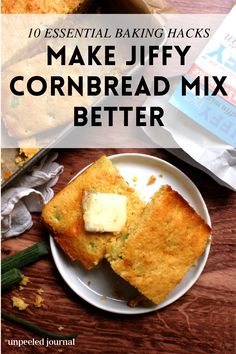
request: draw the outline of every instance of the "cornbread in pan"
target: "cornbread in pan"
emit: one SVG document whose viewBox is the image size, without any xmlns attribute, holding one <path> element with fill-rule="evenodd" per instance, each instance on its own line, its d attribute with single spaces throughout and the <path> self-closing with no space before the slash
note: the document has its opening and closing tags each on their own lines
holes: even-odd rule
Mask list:
<svg viewBox="0 0 236 354">
<path fill-rule="evenodd" d="M 42 53 L 18 62 L 8 68 L 2 81 L 2 92 L 3 96 L 2 103 L 2 118 L 5 126 L 8 132 L 9 136 L 21 139 L 29 139 L 40 133 L 62 126 L 72 121 L 73 111 L 72 107 L 78 106 L 90 107 L 94 101 L 98 99 L 98 97 L 87 95 L 86 88 L 87 82 L 83 83 L 85 92 L 82 96 L 73 93 L 71 96 L 66 97 L 55 94 L 53 97 L 50 93 L 50 78 L 57 73 L 61 73 L 61 67 L 60 62 L 56 61 L 53 66 L 45 66 L 45 54 Z M 43 94 L 39 96 L 34 96 L 29 93 L 27 89 L 27 80 L 31 77 L 37 75 L 44 77 L 48 83 L 47 91 Z M 78 76 L 84 76 L 84 69 L 78 68 L 74 66 L 68 66 L 66 70 L 66 75 L 71 77 L 74 81 L 78 80 Z M 24 80 L 19 80 L 16 85 L 18 91 L 24 91 L 24 96 L 14 95 L 9 88 L 11 79 L 19 75 L 19 72 L 24 78 Z M 109 73 L 117 77 L 121 76 L 118 72 L 122 69 L 121 65 L 110 70 Z M 86 76 L 94 75 L 96 70 L 92 65 L 90 68 L 86 68 Z M 103 66 L 100 70 L 100 76 L 102 81 L 106 74 L 106 70 Z M 36 80 L 34 84 L 34 89 L 40 91 L 42 84 Z M 65 77 L 65 84 L 62 89 L 67 96 L 67 82 Z M 29 146 L 34 148 L 34 145 Z"/>
<path fill-rule="evenodd" d="M 28 78 L 32 75 L 40 75 L 48 78 L 56 72 L 60 72 L 60 65 L 56 62 L 53 67 L 47 66 L 46 68 L 42 68 L 45 58 L 45 54 L 39 54 L 34 57 L 19 62 L 9 68 L 8 69 L 2 83 L 2 90 L 4 98 L 2 106 L 2 118 L 5 126 L 10 136 L 22 139 L 27 139 L 41 132 L 58 127 L 71 121 L 71 113 L 68 113 L 68 107 L 73 107 L 79 104 L 83 106 L 87 107 L 92 103 L 92 98 L 84 95 L 79 97 L 77 95 L 69 96 L 66 98 L 55 96 L 47 96 L 50 94 L 46 94 L 39 96 L 33 96 L 28 93 L 25 87 L 26 78 Z M 13 77 L 19 75 L 19 71 L 25 79 L 25 82 L 19 82 L 18 90 L 25 89 L 25 93 L 24 96 L 14 96 L 9 89 L 10 81 Z M 78 69 L 71 67 L 67 69 L 67 74 L 74 77 L 76 72 L 78 76 Z"/>
<path fill-rule="evenodd" d="M 86 232 L 84 227 L 82 201 L 84 191 L 90 192 L 109 193 L 114 193 L 127 196 L 127 205 L 126 209 L 127 215 L 127 219 L 125 227 L 122 234 L 126 234 L 126 229 L 136 220 L 138 219 L 144 208 L 144 204 L 133 189 L 128 184 L 120 174 L 118 170 L 106 156 L 103 156 L 93 164 L 55 196 L 44 208 L 42 212 L 42 221 L 52 233 L 56 241 L 72 260 L 80 260 L 84 266 L 88 269 L 98 264 L 105 254 L 107 242 L 115 235 L 111 233 L 104 233 Z"/>
<path fill-rule="evenodd" d="M 172 190 L 170 186 L 166 185 L 156 192 L 146 207 L 141 217 L 130 229 L 126 237 L 122 237 L 112 240 L 108 246 L 106 257 L 110 263 L 114 271 L 136 288 L 144 295 L 153 302 L 157 304 L 163 301 L 175 286 L 181 281 L 184 276 L 202 254 L 205 248 L 210 236 L 211 229 L 204 221 L 181 196 L 176 191 Z"/>
<path fill-rule="evenodd" d="M 56 14 L 77 13 L 82 13 L 87 12 L 93 2 L 94 1 L 88 0 L 1 0 L 1 12 L 4 14 Z"/>
</svg>

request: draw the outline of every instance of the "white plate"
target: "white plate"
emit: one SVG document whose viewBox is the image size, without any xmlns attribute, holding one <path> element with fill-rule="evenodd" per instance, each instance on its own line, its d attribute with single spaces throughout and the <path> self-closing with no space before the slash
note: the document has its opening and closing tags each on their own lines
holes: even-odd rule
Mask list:
<svg viewBox="0 0 236 354">
<path fill-rule="evenodd" d="M 199 260 L 196 266 L 192 267 L 183 279 L 169 295 L 167 299 L 158 305 L 153 305 L 146 307 L 139 306 L 134 308 L 128 307 L 127 302 L 131 299 L 138 295 L 137 291 L 113 272 L 108 264 L 105 260 L 99 265 L 93 269 L 88 271 L 78 262 L 72 262 L 56 244 L 51 236 L 50 241 L 53 258 L 62 277 L 72 290 L 82 298 L 91 304 L 99 308 L 113 313 L 132 314 L 139 314 L 149 312 L 160 309 L 174 302 L 187 292 L 197 280 L 203 270 L 209 254 L 210 244 L 208 243 L 204 253 Z M 207 208 L 201 195 L 197 188 L 185 174 L 172 165 L 160 159 L 148 155 L 127 153 L 129 154 L 124 154 L 114 155 L 109 157 L 130 185 L 135 185 L 135 189 L 140 192 L 140 196 L 147 201 L 160 186 L 164 184 L 168 184 L 182 195 L 190 204 L 204 219 L 211 226 L 210 218 Z M 152 174 L 157 178 L 154 184 L 147 186 L 147 182 Z M 133 181 L 133 177 L 138 177 L 137 183 Z"/>
</svg>

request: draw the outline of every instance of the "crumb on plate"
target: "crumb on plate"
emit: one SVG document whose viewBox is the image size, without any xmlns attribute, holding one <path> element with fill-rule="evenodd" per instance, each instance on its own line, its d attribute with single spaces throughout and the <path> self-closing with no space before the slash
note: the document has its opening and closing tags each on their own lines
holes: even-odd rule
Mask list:
<svg viewBox="0 0 236 354">
<path fill-rule="evenodd" d="M 99 298 L 101 298 L 101 300 L 107 300 L 107 296 L 103 295 Z"/>
<path fill-rule="evenodd" d="M 150 300 L 148 300 L 145 296 L 140 294 L 141 295 L 136 296 L 135 298 L 131 299 L 127 302 L 127 305 L 132 308 L 135 308 L 139 306 L 146 307 L 146 306 L 150 306 Z"/>
<path fill-rule="evenodd" d="M 154 184 L 156 181 L 156 177 L 153 175 L 151 175 L 147 183 L 148 186 Z"/>
</svg>

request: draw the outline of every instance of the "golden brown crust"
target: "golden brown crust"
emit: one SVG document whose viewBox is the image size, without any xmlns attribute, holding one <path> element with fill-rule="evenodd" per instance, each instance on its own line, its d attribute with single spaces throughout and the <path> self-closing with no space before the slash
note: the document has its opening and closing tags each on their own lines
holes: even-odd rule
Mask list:
<svg viewBox="0 0 236 354">
<path fill-rule="evenodd" d="M 114 271 L 134 286 L 143 294 L 152 301 L 157 304 L 163 301 L 174 287 L 181 281 L 184 276 L 202 254 L 209 239 L 210 235 L 211 229 L 204 221 L 176 191 L 172 190 L 170 186 L 163 186 L 153 197 L 151 201 L 146 207 L 140 219 L 139 225 L 130 230 L 129 237 L 122 243 L 118 240 L 112 240 L 108 248 L 107 257 Z"/>
<path fill-rule="evenodd" d="M 133 223 L 143 211 L 144 204 L 133 190 L 122 177 L 117 169 L 107 157 L 103 156 L 55 196 L 44 208 L 42 212 L 42 218 L 43 222 L 53 234 L 57 242 L 61 247 L 69 256 L 73 260 L 80 260 L 87 269 L 97 264 L 104 256 L 107 242 L 114 235 L 110 233 L 99 234 L 85 231 L 83 219 L 82 201 L 83 191 L 106 193 L 115 193 L 127 196 L 127 220 L 126 227 Z"/>
<path fill-rule="evenodd" d="M 1 5 L 1 12 L 4 14 L 57 14 L 76 13 L 74 12 L 81 13 L 86 12 L 89 6 L 92 1 L 90 0 L 2 0 Z"/>
</svg>

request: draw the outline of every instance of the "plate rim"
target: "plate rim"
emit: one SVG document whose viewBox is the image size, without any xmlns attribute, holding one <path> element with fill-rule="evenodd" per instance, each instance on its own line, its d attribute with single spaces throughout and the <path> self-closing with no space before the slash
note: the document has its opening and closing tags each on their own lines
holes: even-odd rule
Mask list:
<svg viewBox="0 0 236 354">
<path fill-rule="evenodd" d="M 88 303 L 100 309 L 108 312 L 113 313 L 124 315 L 134 315 L 152 312 L 156 311 L 168 306 L 176 301 L 189 291 L 192 286 L 197 282 L 205 267 L 210 251 L 211 246 L 211 242 L 208 242 L 204 251 L 201 257 L 203 257 L 200 268 L 197 272 L 194 278 L 190 279 L 188 285 L 186 286 L 170 299 L 162 301 L 160 304 L 145 308 L 131 308 L 127 306 L 127 310 L 120 310 L 105 306 L 106 302 L 95 302 L 89 298 L 78 292 L 72 281 L 65 276 L 63 272 L 64 267 L 59 264 L 60 262 L 58 259 L 60 256 L 59 252 L 61 251 L 55 241 L 53 237 L 49 234 L 50 242 L 50 246 L 53 260 L 55 264 L 58 271 L 65 282 L 75 294 Z M 161 158 L 154 156 L 142 153 L 136 153 L 129 152 L 125 153 L 121 153 L 108 155 L 106 156 L 112 161 L 113 159 L 125 157 L 137 157 L 146 158 L 155 161 L 157 161 L 162 164 L 167 165 L 170 169 L 174 169 L 177 173 L 187 180 L 189 184 L 196 194 L 203 208 L 204 213 L 204 217 L 202 216 L 206 223 L 211 227 L 211 219 L 205 202 L 199 190 L 192 180 L 183 172 L 178 168 L 172 164 Z M 83 168 L 71 178 L 67 185 L 75 179 L 79 175 L 84 172 L 87 168 L 93 164 L 93 162 Z M 211 234 L 210 237 L 211 240 Z"/>
</svg>

